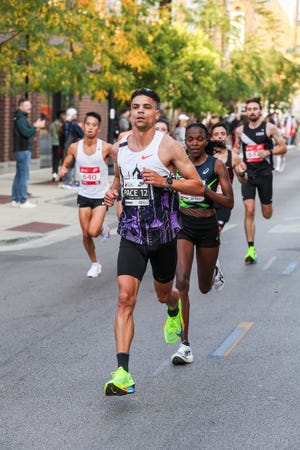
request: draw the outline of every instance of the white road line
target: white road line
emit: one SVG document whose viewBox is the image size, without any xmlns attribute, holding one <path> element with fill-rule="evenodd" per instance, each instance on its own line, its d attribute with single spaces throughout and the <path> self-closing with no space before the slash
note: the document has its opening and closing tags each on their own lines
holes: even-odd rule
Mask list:
<svg viewBox="0 0 300 450">
<path fill-rule="evenodd" d="M 163 361 L 157 369 L 153 372 L 153 376 L 157 376 L 162 372 L 164 368 L 170 364 L 170 359 L 168 358 L 167 360 Z"/>
<path fill-rule="evenodd" d="M 262 269 L 263 271 L 268 270 L 273 263 L 274 263 L 277 258 L 278 257 L 275 256 L 271 257 L 263 267 Z"/>
</svg>

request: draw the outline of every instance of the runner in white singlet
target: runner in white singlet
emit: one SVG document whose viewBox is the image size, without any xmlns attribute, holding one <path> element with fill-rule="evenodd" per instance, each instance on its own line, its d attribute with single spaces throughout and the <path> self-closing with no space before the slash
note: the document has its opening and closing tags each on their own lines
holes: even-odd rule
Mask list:
<svg viewBox="0 0 300 450">
<path fill-rule="evenodd" d="M 109 189 L 108 172 L 108 159 L 111 154 L 112 145 L 96 138 L 100 130 L 101 118 L 99 114 L 94 112 L 86 113 L 83 127 L 84 131 L 84 138 L 78 142 L 74 143 L 69 147 L 67 155 L 62 165 L 60 172 L 60 176 L 64 176 L 72 162 L 76 159 L 76 167 L 80 185 L 79 184 L 77 203 L 79 207 L 79 218 L 83 236 L 83 244 L 92 264 L 87 274 L 88 277 L 98 277 L 102 269 L 97 257 L 93 238 L 98 237 L 100 234 L 104 237 L 109 237 L 109 229 L 104 223 L 105 214 L 107 209 L 104 203 L 104 194 Z"/>
</svg>

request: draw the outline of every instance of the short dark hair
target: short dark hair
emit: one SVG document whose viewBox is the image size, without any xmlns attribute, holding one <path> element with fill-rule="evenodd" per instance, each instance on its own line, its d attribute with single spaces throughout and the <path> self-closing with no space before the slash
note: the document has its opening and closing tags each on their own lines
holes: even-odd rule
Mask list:
<svg viewBox="0 0 300 450">
<path fill-rule="evenodd" d="M 246 100 L 246 106 L 250 103 L 256 103 L 258 104 L 260 109 L 262 109 L 261 100 L 261 98 L 259 97 L 256 97 Z"/>
<path fill-rule="evenodd" d="M 210 134 L 212 134 L 213 130 L 218 127 L 223 127 L 226 131 L 227 136 L 229 133 L 229 128 L 225 121 L 220 121 L 218 122 L 217 123 L 212 125 L 210 130 Z"/>
<path fill-rule="evenodd" d="M 134 91 L 131 96 L 131 102 L 137 96 L 144 95 L 149 97 L 153 99 L 157 104 L 157 108 L 159 108 L 160 100 L 160 98 L 157 93 L 153 90 L 149 88 L 139 88 Z"/>
<path fill-rule="evenodd" d="M 202 123 L 200 122 L 196 122 L 189 124 L 186 128 L 186 134 L 188 130 L 192 128 L 198 128 L 202 130 L 202 132 L 203 130 L 207 139 L 208 137 L 208 133 L 209 135 L 207 127 Z"/>
<path fill-rule="evenodd" d="M 169 119 L 167 119 L 163 117 L 162 117 L 158 119 L 157 119 L 155 123 L 160 123 L 158 122 L 164 123 L 167 127 L 169 133 L 170 130 L 170 124 L 168 120 Z"/>
<path fill-rule="evenodd" d="M 84 119 L 84 123 L 85 123 L 88 117 L 92 117 L 96 119 L 97 119 L 99 125 L 100 127 L 101 121 L 101 117 L 99 113 L 95 112 L 90 112 L 86 113 L 86 115 Z"/>
<path fill-rule="evenodd" d="M 29 101 L 27 98 L 23 97 L 21 97 L 18 101 L 18 106 L 22 105 L 24 102 Z"/>
<path fill-rule="evenodd" d="M 56 119 L 60 119 L 62 114 L 65 114 L 66 112 L 66 110 L 59 110 L 56 114 Z"/>
</svg>

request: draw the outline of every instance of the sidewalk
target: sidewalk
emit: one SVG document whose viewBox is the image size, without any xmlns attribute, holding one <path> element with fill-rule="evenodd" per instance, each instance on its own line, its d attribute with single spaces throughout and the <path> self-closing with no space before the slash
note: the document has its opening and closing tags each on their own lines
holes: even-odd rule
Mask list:
<svg viewBox="0 0 300 450">
<path fill-rule="evenodd" d="M 14 176 L 14 173 L 0 175 L 0 251 L 8 251 L 48 245 L 52 243 L 61 241 L 81 234 L 81 231 L 78 218 L 78 209 L 76 204 L 77 190 L 68 190 L 60 188 L 57 183 L 51 181 L 51 168 L 44 168 L 46 169 L 31 170 L 28 188 L 28 192 L 32 194 L 29 198 L 30 202 L 38 204 L 36 208 L 26 209 L 11 206 L 11 189 Z M 106 222 L 114 234 L 117 225 L 116 208 L 110 208 L 107 213 L 106 218 Z"/>
</svg>

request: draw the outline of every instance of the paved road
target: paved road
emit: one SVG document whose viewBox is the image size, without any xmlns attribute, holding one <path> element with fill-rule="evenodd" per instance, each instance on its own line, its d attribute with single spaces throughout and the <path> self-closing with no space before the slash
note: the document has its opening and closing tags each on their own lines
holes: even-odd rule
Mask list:
<svg viewBox="0 0 300 450">
<path fill-rule="evenodd" d="M 136 330 L 130 361 L 131 371 L 136 383 L 136 394 L 120 398 L 106 398 L 101 390 L 111 371 L 116 368 L 113 329 L 117 290 L 115 276 L 116 256 L 119 240 L 116 234 L 108 241 L 98 241 L 97 246 L 104 272 L 99 279 L 86 279 L 88 264 L 79 236 L 43 247 L 34 247 L 20 250 L 1 252 L 1 288 L 0 311 L 1 342 L 0 365 L 0 450 L 115 449 L 196 449 L 205 450 L 300 449 L 300 392 L 299 388 L 300 358 L 300 304 L 299 300 L 300 278 L 300 206 L 298 186 L 300 159 L 300 151 L 293 151 L 288 156 L 286 172 L 275 175 L 274 216 L 270 221 L 262 220 L 258 209 L 256 243 L 259 261 L 255 266 L 245 266 L 242 261 L 246 248 L 243 230 L 243 211 L 238 188 L 235 184 L 236 204 L 230 225 L 222 236 L 221 260 L 226 278 L 226 286 L 221 294 L 210 293 L 205 296 L 198 292 L 194 270 L 192 276 L 191 299 L 192 303 L 191 340 L 195 361 L 187 367 L 172 367 L 170 357 L 177 347 L 166 345 L 163 340 L 164 309 L 154 298 L 150 270 L 148 270 L 142 285 L 135 314 Z"/>
</svg>

